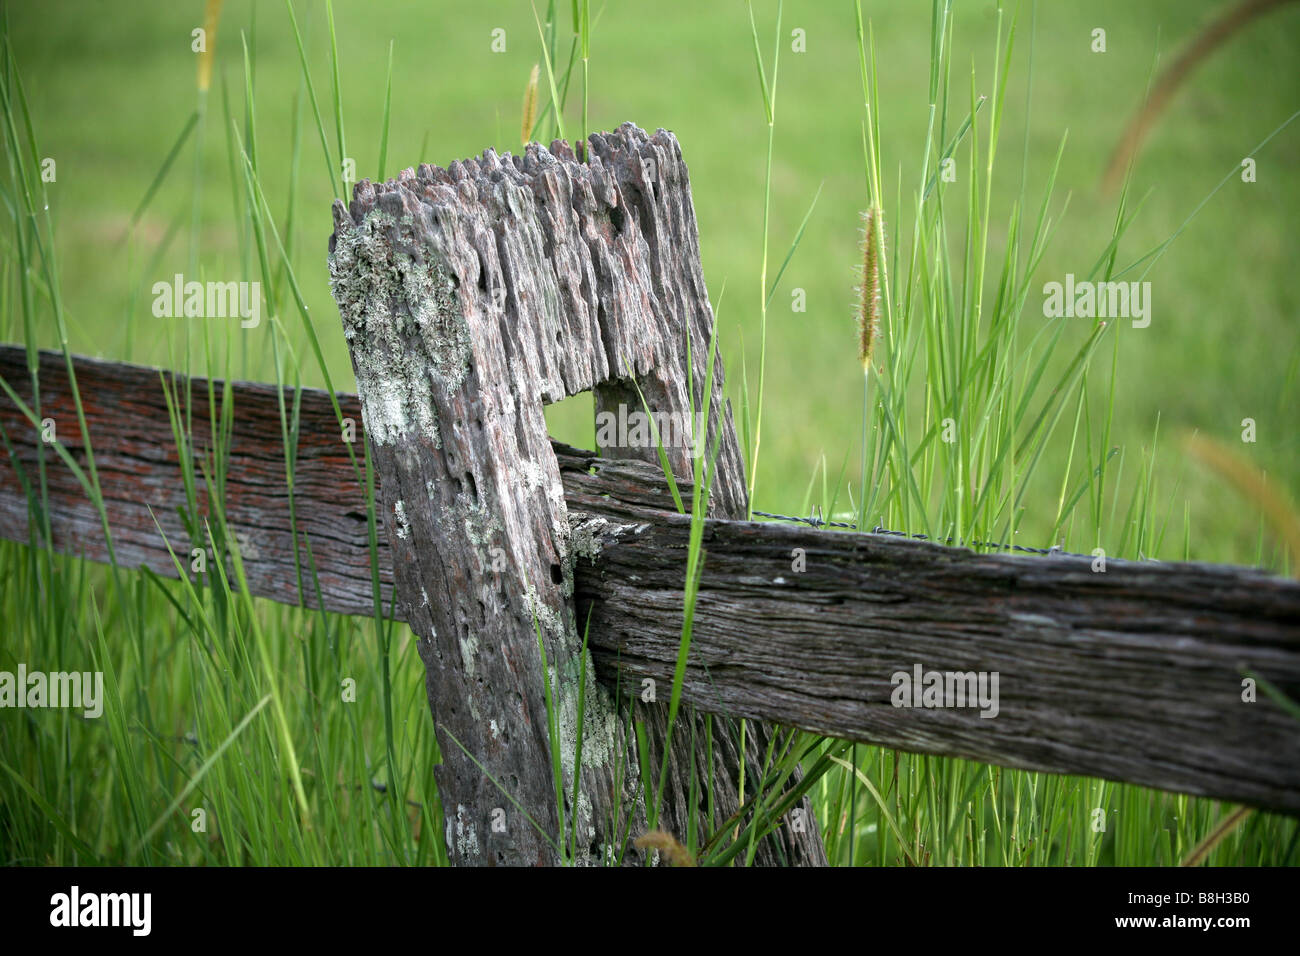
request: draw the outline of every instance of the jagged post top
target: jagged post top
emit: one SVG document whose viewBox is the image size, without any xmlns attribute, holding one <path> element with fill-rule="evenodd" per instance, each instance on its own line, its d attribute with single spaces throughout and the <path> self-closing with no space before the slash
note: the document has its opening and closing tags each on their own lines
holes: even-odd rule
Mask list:
<svg viewBox="0 0 1300 956">
<path fill-rule="evenodd" d="M 334 202 L 330 244 L 331 280 L 348 338 L 392 337 L 392 309 L 408 311 L 431 355 L 432 374 L 458 380 L 470 363 L 465 343 L 472 327 L 502 341 L 514 395 L 547 403 L 595 389 L 598 408 L 619 404 L 637 408 L 643 395 L 653 413 L 685 414 L 703 407 L 708 349 L 714 334 L 714 319 L 704 279 L 688 171 L 677 138 L 664 128 L 651 135 L 627 122 L 613 132 L 591 134 L 581 163 L 565 141 L 528 145 L 521 156 L 486 149 L 480 157 L 451 163 L 446 169 L 425 163 L 383 183 L 358 182 L 351 203 Z M 725 397 L 725 375 L 720 362 L 715 366 L 707 444 L 718 450 L 721 465 L 712 500 L 717 516 L 737 517 L 746 513 L 743 465 Z M 406 432 L 411 419 L 402 409 L 419 403 L 397 394 L 386 403 L 393 420 L 368 423 L 381 441 L 387 431 Z M 683 478 L 691 473 L 690 449 L 668 449 L 671 468 Z M 656 459 L 654 449 L 601 446 L 606 456 Z M 396 361 L 411 364 L 405 336 L 385 351 Z M 358 391 L 365 395 L 372 370 L 358 367 Z"/>
<path fill-rule="evenodd" d="M 586 162 L 578 161 L 568 141 L 556 139 L 548 147 L 536 142 L 527 144 L 523 155 L 508 153 L 499 154 L 490 147 L 477 157 L 454 161 L 446 168 L 421 162 L 416 170 L 409 167 L 381 184 L 365 178 L 353 187 L 353 200 L 345 206 L 341 200 L 334 200 L 336 234 L 342 213 L 350 214 L 353 224 L 360 224 L 366 213 L 375 206 L 377 195 L 402 187 L 415 191 L 424 185 L 441 185 L 455 188 L 465 180 L 492 182 L 507 180 L 523 185 L 546 170 L 566 165 L 575 174 L 583 176 L 612 204 L 616 197 L 606 191 L 613 178 L 609 167 L 618 165 L 624 156 L 644 154 L 647 145 L 663 150 L 662 156 L 682 163 L 681 147 L 672 132 L 660 127 L 652 136 L 631 122 L 625 122 L 614 132 L 593 132 L 588 139 L 589 151 Z M 432 193 L 422 193 L 420 198 L 430 202 L 437 201 Z M 334 236 L 330 237 L 330 252 L 334 249 Z M 643 177 L 639 185 L 647 185 Z"/>
<path fill-rule="evenodd" d="M 365 179 L 355 185 L 350 203 L 334 200 L 329 252 L 335 256 L 341 236 L 353 236 L 378 211 L 392 247 L 419 260 L 427 253 L 455 260 L 451 242 L 461 241 L 477 248 L 479 262 L 444 262 L 463 298 L 463 278 L 473 277 L 498 314 L 512 314 L 516 320 L 538 319 L 548 339 L 533 351 L 542 375 L 543 401 L 549 403 L 627 375 L 626 362 L 638 376 L 680 351 L 688 321 L 705 319 L 711 332 L 712 316 L 690 316 L 684 305 L 708 304 L 707 294 L 694 303 L 659 300 L 660 244 L 685 241 L 698 262 L 698 240 L 685 165 L 676 136 L 661 128 L 652 136 L 629 121 L 615 131 L 590 135 L 587 162 L 578 161 L 568 142 L 529 143 L 521 156 L 487 149 L 478 157 L 454 161 L 446 169 L 426 162 L 380 184 Z M 575 241 L 575 249 L 554 267 L 557 289 L 564 302 L 519 302 L 511 280 L 557 252 L 556 242 Z M 503 235 L 512 221 L 522 224 L 536 213 L 544 248 L 527 248 L 531 236 L 523 236 L 523 248 L 509 249 Z M 495 232 L 496 257 L 473 232 L 474 225 L 486 225 Z M 678 224 L 690 225 L 690 236 L 676 235 Z M 656 205 L 671 205 L 670 215 L 657 215 Z M 335 286 L 347 279 L 334 270 Z M 680 338 L 665 341 L 671 327 Z M 574 227 L 589 234 L 569 235 Z M 456 276 L 460 264 L 467 275 Z"/>
<path fill-rule="evenodd" d="M 618 198 L 613 190 L 617 176 L 611 173 L 610 166 L 619 166 L 622 157 L 644 155 L 647 145 L 663 151 L 659 157 L 671 158 L 674 163 L 683 163 L 680 146 L 673 133 L 660 127 L 652 136 L 631 122 L 625 122 L 616 131 L 591 133 L 587 162 L 578 161 L 570 145 L 564 140 L 554 140 L 548 148 L 537 142 L 527 144 L 523 155 L 509 153 L 499 154 L 489 146 L 479 157 L 453 161 L 446 169 L 430 163 L 419 163 L 418 171 L 409 167 L 381 184 L 365 179 L 354 185 L 352 201 L 345 206 L 341 200 L 334 200 L 335 233 L 330 238 L 329 252 L 334 252 L 336 238 L 344 215 L 350 216 L 353 225 L 359 225 L 367 213 L 376 206 L 379 195 L 404 187 L 424 201 L 432 204 L 438 202 L 437 192 L 424 188 L 439 185 L 457 189 L 462 182 L 489 183 L 508 181 L 522 185 L 548 170 L 566 166 L 570 174 L 585 179 L 608 204 L 614 205 Z M 644 175 L 637 184 L 644 189 L 647 185 Z"/>
</svg>

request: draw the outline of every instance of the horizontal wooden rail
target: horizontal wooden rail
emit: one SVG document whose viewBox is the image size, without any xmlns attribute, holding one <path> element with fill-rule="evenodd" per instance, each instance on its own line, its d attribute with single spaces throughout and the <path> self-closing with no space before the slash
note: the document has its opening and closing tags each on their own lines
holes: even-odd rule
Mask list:
<svg viewBox="0 0 1300 956">
<path fill-rule="evenodd" d="M 1243 701 L 1243 679 L 1257 678 L 1294 700 L 1300 698 L 1300 584 L 1236 566 L 1108 560 L 1104 573 L 1080 556 L 988 555 L 890 536 L 819 531 L 770 524 L 712 521 L 683 698 L 704 710 L 771 720 L 819 732 L 919 752 L 960 756 L 1012 767 L 1096 776 L 1300 813 L 1300 722 L 1261 687 L 1254 702 Z M 661 473 L 641 462 L 611 461 L 557 443 L 570 520 L 582 545 L 575 578 L 581 621 L 592 608 L 590 638 L 602 680 L 640 689 L 653 679 L 666 701 L 678 650 L 688 520 L 674 513 Z M 74 364 L 120 565 L 176 574 L 155 522 L 187 557 L 190 538 L 177 511 L 186 501 L 162 383 L 189 393 L 195 455 L 211 455 L 209 382 L 176 379 L 155 369 L 77 358 Z M 373 613 L 364 496 L 353 475 L 327 393 L 300 389 L 294 500 L 300 554 L 314 563 L 325 609 L 350 614 Z M 225 447 L 225 506 L 231 528 L 240 536 L 250 591 L 280 602 L 299 604 L 282 437 L 281 401 L 291 415 L 295 392 L 237 382 L 228 391 L 234 414 Z M 12 456 L 0 472 L 0 537 L 34 542 L 22 478 L 35 485 L 41 432 L 2 394 L 0 420 Z M 98 561 L 108 558 L 97 515 L 71 472 L 48 449 L 44 459 L 53 547 Z M 897 673 L 912 674 L 920 671 L 998 674 L 997 716 L 982 717 L 979 707 L 895 706 Z M 82 444 L 62 354 L 40 353 L 40 417 L 53 420 L 55 438 L 83 462 Z M 0 346 L 0 374 L 30 407 L 32 387 L 23 349 Z M 385 536 L 380 533 L 378 552 L 385 610 L 392 595 Z M 343 415 L 356 423 L 356 453 L 364 438 L 356 398 L 339 395 Z M 319 606 L 308 575 L 304 605 Z M 219 419 L 224 385 L 212 382 Z"/>
</svg>

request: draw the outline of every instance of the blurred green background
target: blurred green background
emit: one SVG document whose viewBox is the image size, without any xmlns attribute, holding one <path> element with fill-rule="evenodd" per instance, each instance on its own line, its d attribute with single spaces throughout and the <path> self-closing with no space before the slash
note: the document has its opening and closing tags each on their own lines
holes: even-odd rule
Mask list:
<svg viewBox="0 0 1300 956">
<path fill-rule="evenodd" d="M 206 115 L 133 230 L 129 221 L 197 103 L 192 30 L 203 22 L 203 3 L 51 0 L 5 4 L 44 156 L 58 162 L 51 193 L 73 351 L 140 362 L 181 365 L 182 325 L 150 314 L 150 285 L 198 262 L 202 278 L 256 277 L 256 263 L 241 262 L 238 228 L 248 228 L 234 191 L 226 104 L 245 135 L 243 44 L 248 48 L 260 177 L 280 226 L 292 200 L 294 263 L 336 387 L 352 390 L 352 376 L 325 265 L 332 193 L 284 4 L 228 0 L 222 12 Z M 1261 516 L 1200 466 L 1185 462 L 1176 437 L 1196 429 L 1241 450 L 1294 496 L 1300 476 L 1300 446 L 1294 435 L 1300 342 L 1294 260 L 1300 228 L 1300 123 L 1273 140 L 1258 157 L 1257 183 L 1229 179 L 1152 271 L 1153 322 L 1141 331 L 1121 323 L 1113 444 L 1123 447 L 1133 473 L 1159 427 L 1155 514 L 1181 528 L 1187 501 L 1193 558 L 1256 561 Z M 772 194 L 772 277 L 819 185 L 822 194 L 770 310 L 764 436 L 755 507 L 790 513 L 823 454 L 833 474 L 861 436 L 861 385 L 852 308 L 860 210 L 867 204 L 862 155 L 862 104 L 852 2 L 788 2 L 782 23 Z M 745 4 L 666 1 L 649 4 L 593 3 L 590 126 L 607 130 L 626 120 L 675 131 L 690 166 L 706 275 L 720 308 L 721 352 L 737 409 L 742 355 L 756 384 L 766 129 Z M 1098 188 L 1104 164 L 1144 93 L 1156 54 L 1165 65 L 1226 5 L 1222 0 L 1097 0 L 1091 4 L 1011 3 L 1004 20 L 1020 15 L 993 198 L 992 262 L 1021 188 L 1035 211 L 1061 136 L 1069 130 L 1052 215 L 1069 194 L 1067 214 L 1035 277 L 1036 285 L 1088 272 L 1110 238 L 1117 202 Z M 346 148 L 361 177 L 376 175 L 390 40 L 394 66 L 388 175 L 423 160 L 443 165 L 490 147 L 517 150 L 523 89 L 542 48 L 528 3 L 336 2 Z M 1249 151 L 1300 106 L 1300 4 L 1286 4 L 1233 37 L 1189 78 L 1149 136 L 1135 170 L 1133 199 L 1150 194 L 1120 248 L 1123 266 L 1166 239 Z M 887 212 L 910 203 L 927 125 L 930 4 L 921 2 L 864 2 L 878 45 Z M 996 4 L 958 2 L 953 63 L 972 68 L 975 93 L 993 93 Z M 296 9 L 331 148 L 334 135 L 329 40 L 324 3 L 297 0 Z M 239 377 L 272 378 L 269 323 L 242 331 L 235 320 L 203 320 L 217 344 L 227 341 Z M 590 445 L 590 405 L 570 401 L 550 415 L 556 436 Z M 777 4 L 764 0 L 753 7 L 769 69 Z M 1030 498 L 1021 543 L 1052 524 Z M 300 322 L 289 305 L 282 320 L 301 357 L 309 354 Z M 201 147 L 197 245 L 192 247 L 196 144 Z M 569 54 L 568 4 L 560 5 L 561 64 Z M 570 137 L 580 125 L 576 83 L 565 116 Z M 1024 329 L 1041 321 L 1041 296 L 1030 294 Z M 1061 347 L 1071 354 L 1089 331 L 1083 319 Z M 1241 420 L 1257 421 L 1258 443 L 1241 444 Z M 3 339 L 21 341 L 19 317 L 6 315 Z M 1106 29 L 1107 53 L 1091 52 L 1092 29 Z M 790 310 L 795 288 L 806 291 L 807 312 Z M 505 29 L 506 51 L 491 51 L 493 29 Z M 794 29 L 805 31 L 806 53 L 790 48 Z M 959 153 L 957 188 L 963 189 L 967 159 Z M 308 359 L 305 384 L 324 384 Z M 194 340 L 195 369 L 204 369 L 202 342 Z M 1052 512 L 1054 483 L 1038 503 Z"/>
</svg>

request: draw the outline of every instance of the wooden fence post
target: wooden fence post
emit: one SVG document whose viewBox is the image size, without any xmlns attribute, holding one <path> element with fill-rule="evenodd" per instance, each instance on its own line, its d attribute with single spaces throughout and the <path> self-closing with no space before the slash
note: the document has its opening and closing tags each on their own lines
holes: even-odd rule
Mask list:
<svg viewBox="0 0 1300 956">
<path fill-rule="evenodd" d="M 357 381 L 403 615 L 418 638 L 443 763 L 436 772 L 452 862 L 468 865 L 638 862 L 629 844 L 646 826 L 638 764 L 613 695 L 596 681 L 573 608 L 573 541 L 559 470 L 546 430 L 543 404 L 594 389 L 598 409 L 622 420 L 601 449 L 607 454 L 654 458 L 656 451 L 624 424 L 642 413 L 631 372 L 655 414 L 688 418 L 687 335 L 698 408 L 714 321 L 699 262 L 697 230 L 685 163 L 674 136 L 662 130 L 652 137 L 628 123 L 615 133 L 590 136 L 588 163 L 576 161 L 566 144 L 530 145 L 522 158 L 492 153 L 442 169 L 425 165 L 385 184 L 359 183 L 349 208 L 335 202 L 329 266 Z M 682 710 L 659 824 L 683 841 L 692 813 L 704 835 L 738 808 L 739 736 L 735 724 L 714 717 L 711 748 L 703 748 L 705 717 Z M 710 514 L 738 518 L 746 509 L 743 468 L 718 368 L 708 432 L 720 464 Z M 826 860 L 808 803 L 803 827 L 783 826 L 759 847 L 759 863 L 820 864 Z M 651 766 L 658 768 L 666 736 L 667 687 L 654 704 L 630 703 L 647 726 Z M 771 729 L 752 721 L 744 733 L 748 781 L 757 780 Z M 690 768 L 716 785 L 713 820 L 689 800 Z M 690 475 L 691 449 L 679 441 L 667 448 L 675 473 Z"/>
</svg>

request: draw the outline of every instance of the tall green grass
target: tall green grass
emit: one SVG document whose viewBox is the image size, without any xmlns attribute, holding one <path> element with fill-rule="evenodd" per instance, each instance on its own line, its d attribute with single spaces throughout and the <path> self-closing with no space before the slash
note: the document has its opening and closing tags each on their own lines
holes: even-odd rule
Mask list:
<svg viewBox="0 0 1300 956">
<path fill-rule="evenodd" d="M 879 256 L 872 275 L 862 277 L 879 299 L 881 329 L 866 363 L 858 481 L 846 479 L 847 452 L 837 473 L 824 460 L 811 477 L 799 513 L 821 513 L 869 529 L 876 525 L 978 548 L 1005 542 L 1141 557 L 1159 552 L 1176 509 L 1177 482 L 1163 511 L 1155 483 L 1156 435 L 1130 484 L 1122 483 L 1124 454 L 1110 447 L 1122 323 L 1095 321 L 1080 345 L 1064 350 L 1066 324 L 1086 319 L 1040 319 L 1041 261 L 1067 206 L 1053 197 L 1065 137 L 1038 196 L 1028 194 L 1029 127 L 1022 147 L 1018 191 L 1008 209 L 993 208 L 999 141 L 1020 22 L 998 6 L 990 80 L 953 74 L 953 21 L 951 0 L 932 0 L 928 113 L 922 164 L 889 182 L 881 122 L 877 49 L 860 0 L 855 5 L 862 96 L 865 208 L 872 211 L 864 244 Z M 835 764 L 813 789 L 831 860 L 847 864 L 1176 864 L 1206 838 L 1232 807 L 1107 782 L 1006 770 L 963 761 L 856 746 L 845 755 L 836 741 L 814 746 Z M 1297 824 L 1279 816 L 1253 815 L 1208 853 L 1210 863 L 1296 862 Z M 1106 282 L 1130 270 L 1119 264 L 1123 235 L 1133 219 L 1126 179 L 1109 236 L 1100 237 L 1097 260 L 1085 278 Z M 758 396 L 742 395 L 747 430 L 752 405 L 755 454 L 761 422 L 763 377 L 760 366 Z M 771 140 L 772 100 L 760 57 L 758 74 Z M 1053 516 L 1026 516 L 1029 501 L 1051 501 L 1056 488 Z M 1093 368 L 1107 336 L 1112 344 L 1108 367 Z M 1046 460 L 1066 462 L 1059 475 L 1041 471 Z M 1032 20 L 1026 95 L 1033 89 Z M 1165 244 L 1135 260 L 1148 264 Z M 893 223 L 892 248 L 882 222 Z M 948 160 L 956 181 L 941 175 Z"/>
</svg>

